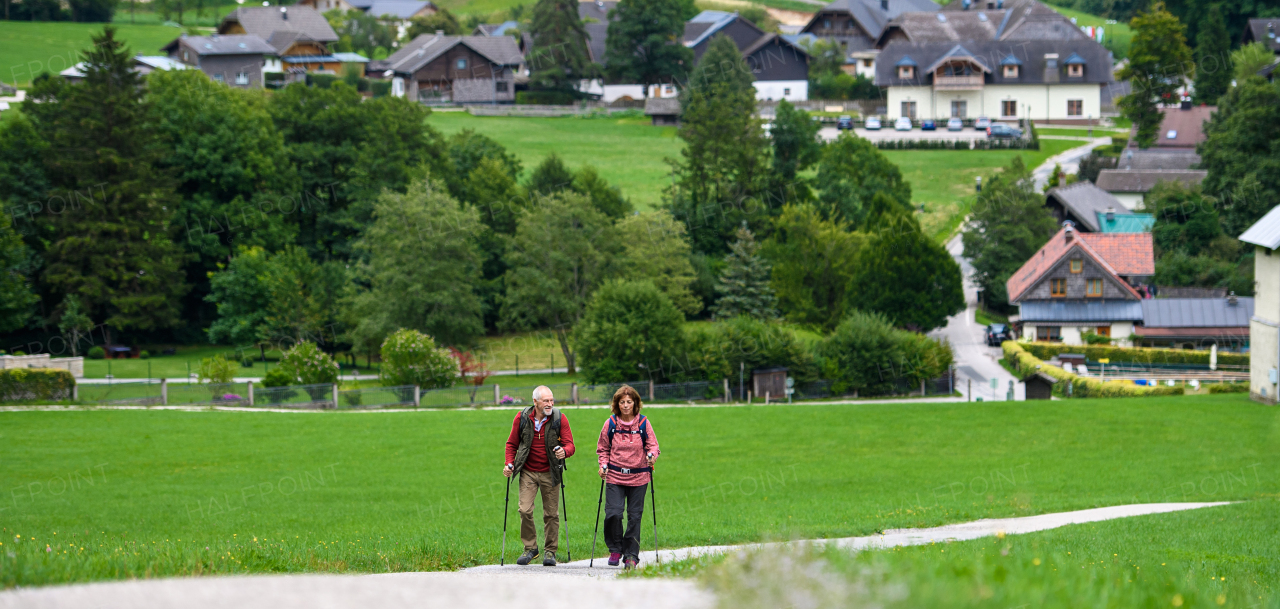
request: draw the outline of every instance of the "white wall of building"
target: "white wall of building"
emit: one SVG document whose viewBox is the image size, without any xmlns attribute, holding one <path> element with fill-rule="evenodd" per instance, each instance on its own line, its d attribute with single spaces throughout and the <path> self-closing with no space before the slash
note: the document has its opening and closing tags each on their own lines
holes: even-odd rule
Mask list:
<svg viewBox="0 0 1280 609">
<path fill-rule="evenodd" d="M 1134 333 L 1134 323 L 1125 321 L 1106 324 L 1101 324 L 1085 326 L 1053 323 L 1027 322 L 1023 324 L 1022 339 L 1033 341 L 1036 340 L 1038 326 L 1059 326 L 1063 345 L 1084 345 L 1082 335 L 1087 332 L 1092 331 L 1096 332 L 1098 325 L 1111 325 L 1111 337 L 1115 346 L 1124 347 L 1132 347 L 1132 342 L 1128 339 Z"/>
<path fill-rule="evenodd" d="M 1139 209 L 1143 206 L 1144 199 L 1144 195 L 1140 193 L 1111 193 L 1116 199 L 1120 201 L 1125 208 L 1131 211 Z"/>
<path fill-rule="evenodd" d="M 808 100 L 808 81 L 804 80 L 796 81 L 757 81 L 753 83 L 757 91 L 756 100 L 773 100 L 804 101 Z"/>
<path fill-rule="evenodd" d="M 611 103 L 625 97 L 638 101 L 646 98 L 645 86 L 641 84 L 620 84 L 606 85 L 601 79 L 581 80 L 578 88 L 579 92 L 600 96 L 600 102 Z M 649 85 L 647 97 L 662 98 L 677 97 L 678 91 L 674 85 L 663 84 L 661 85 Z"/>
<path fill-rule="evenodd" d="M 1264 248 L 1255 247 L 1255 278 L 1256 282 L 1254 315 L 1250 325 L 1250 389 L 1253 397 L 1275 403 L 1280 387 L 1271 379 L 1280 377 L 1280 329 L 1280 251 L 1269 251 Z"/>
<path fill-rule="evenodd" d="M 1059 84 L 1055 85 L 987 85 L 978 90 L 958 91 L 935 91 L 932 86 L 888 87 L 888 114 L 891 119 L 901 117 L 902 101 L 916 101 L 916 119 L 946 119 L 951 117 L 952 101 L 965 101 L 967 118 L 986 116 L 994 120 L 1014 120 L 1029 117 L 1034 120 L 1079 120 L 1100 117 L 1101 90 L 1098 84 Z M 1068 100 L 1082 100 L 1081 115 L 1068 115 Z M 1016 103 L 1016 115 L 1010 116 L 1002 114 L 1004 100 Z"/>
</svg>

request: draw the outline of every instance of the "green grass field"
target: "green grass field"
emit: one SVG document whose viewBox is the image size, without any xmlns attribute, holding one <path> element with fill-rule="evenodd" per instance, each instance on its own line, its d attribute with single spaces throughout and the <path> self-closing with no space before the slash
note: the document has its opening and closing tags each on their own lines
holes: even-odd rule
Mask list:
<svg viewBox="0 0 1280 609">
<path fill-rule="evenodd" d="M 287 572 L 372 572 L 453 568 L 498 560 L 503 485 L 500 450 L 512 412 L 467 410 L 444 412 L 271 414 L 267 413 L 140 411 L 0 412 L 0 541 L 0 578 L 6 586 L 191 574 Z M 658 472 L 663 545 L 669 547 L 775 539 L 852 536 L 896 528 L 1142 502 L 1254 499 L 1280 492 L 1274 473 L 1280 462 L 1280 412 L 1237 395 L 1043 403 L 846 405 L 655 409 L 649 413 L 665 452 Z M 589 445 L 606 413 L 601 408 L 568 411 L 585 453 L 570 461 L 568 534 L 574 556 L 582 557 L 598 481 L 590 468 Z"/>
<path fill-rule="evenodd" d="M 780 606 L 802 594 L 824 599 L 826 606 L 934 607 L 1191 607 L 1280 607 L 1280 503 L 1270 497 L 1226 506 L 1070 526 L 1037 533 L 857 553 L 828 549 L 821 551 L 788 550 L 781 556 L 755 552 L 746 556 L 688 561 L 646 570 L 645 575 L 676 574 L 699 577 L 720 594 L 723 605 L 748 609 Z"/>
<path fill-rule="evenodd" d="M 1104 28 L 1104 46 L 1111 50 L 1117 60 L 1127 57 L 1132 38 L 1132 31 L 1127 23 L 1106 24 L 1107 19 L 1090 14 L 1058 6 L 1050 6 L 1056 11 L 1069 18 L 1075 18 L 1079 26 L 1100 26 Z"/>
<path fill-rule="evenodd" d="M 10 84 L 27 85 L 36 76 L 45 71 L 55 74 L 81 61 L 80 52 L 91 46 L 91 36 L 103 30 L 104 24 L 61 22 L 36 22 L 0 21 L 0 80 Z M 161 47 L 183 34 L 181 29 L 157 25 L 140 25 L 117 24 L 119 38 L 127 43 L 133 52 L 149 55 L 162 55 Z"/>
</svg>

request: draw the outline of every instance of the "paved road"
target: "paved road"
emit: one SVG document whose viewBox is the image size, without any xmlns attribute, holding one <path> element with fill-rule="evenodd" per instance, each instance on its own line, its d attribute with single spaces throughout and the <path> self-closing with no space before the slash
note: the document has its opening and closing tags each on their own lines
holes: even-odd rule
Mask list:
<svg viewBox="0 0 1280 609">
<path fill-rule="evenodd" d="M 1041 190 L 1047 183 L 1053 171 L 1055 164 L 1061 164 L 1063 169 L 1067 173 L 1077 173 L 1079 161 L 1090 153 L 1094 147 L 1111 144 L 1111 137 L 1106 137 L 1098 137 L 1081 145 L 1049 158 L 1039 166 L 1033 170 L 1036 189 Z"/>
<path fill-rule="evenodd" d="M 974 269 L 963 255 L 963 244 L 958 234 L 947 245 L 947 249 L 960 266 L 964 279 L 963 288 L 967 307 L 965 311 L 948 319 L 948 325 L 931 333 L 934 338 L 946 338 L 951 344 L 955 353 L 957 372 L 956 387 L 969 399 L 975 400 L 980 397 L 985 401 L 1002 401 L 1006 399 L 1010 381 L 1015 381 L 1015 400 L 1025 400 L 1025 387 L 997 362 L 1002 355 L 999 347 L 987 347 L 985 340 L 985 328 L 975 322 L 977 299 L 977 287 L 970 279 Z M 993 378 L 997 380 L 998 389 L 993 390 L 990 383 Z M 972 395 L 969 395 L 969 381 L 972 381 Z"/>
<path fill-rule="evenodd" d="M 207 609 L 324 609 L 354 607 L 401 608 L 438 607 L 477 607 L 501 609 L 516 607 L 559 609 L 629 606 L 674 609 L 715 607 L 715 596 L 689 580 L 649 579 L 614 580 L 620 569 L 606 567 L 601 559 L 590 569 L 585 559 L 555 567 L 483 566 L 459 572 L 403 573 L 369 575 L 294 575 L 180 578 L 98 583 L 0 591 L 0 609 L 15 608 L 39 609 L 158 608 Z M 831 543 L 848 550 L 887 548 L 1040 531 L 1068 525 L 1215 506 L 1225 503 L 1183 503 L 1118 506 L 1019 518 L 983 520 L 926 529 L 889 530 L 879 535 L 792 543 Z M 708 546 L 661 551 L 661 559 L 669 561 L 738 549 L 743 546 Z M 653 551 L 642 553 L 642 565 L 655 561 Z M 753 544 L 748 547 L 769 548 L 778 544 Z"/>
</svg>

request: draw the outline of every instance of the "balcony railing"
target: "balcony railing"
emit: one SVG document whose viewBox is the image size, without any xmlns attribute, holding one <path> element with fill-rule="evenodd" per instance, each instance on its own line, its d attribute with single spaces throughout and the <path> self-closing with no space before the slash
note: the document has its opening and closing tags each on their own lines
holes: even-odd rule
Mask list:
<svg viewBox="0 0 1280 609">
<path fill-rule="evenodd" d="M 984 83 L 984 79 L 982 75 L 971 75 L 967 76 L 934 76 L 934 86 L 935 90 L 966 90 L 981 89 Z"/>
</svg>

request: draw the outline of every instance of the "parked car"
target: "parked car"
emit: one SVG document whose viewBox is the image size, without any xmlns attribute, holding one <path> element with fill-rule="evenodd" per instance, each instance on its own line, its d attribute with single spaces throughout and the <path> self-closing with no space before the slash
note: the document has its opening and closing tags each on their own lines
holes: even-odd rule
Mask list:
<svg viewBox="0 0 1280 609">
<path fill-rule="evenodd" d="M 930 119 L 922 120 L 921 127 L 922 131 L 936 131 L 936 125 L 935 121 Z"/>
<path fill-rule="evenodd" d="M 983 116 L 981 116 L 975 119 L 974 126 L 975 130 L 980 130 L 985 131 L 990 127 L 991 123 L 990 118 Z"/>
<path fill-rule="evenodd" d="M 963 120 L 957 117 L 953 117 L 948 120 L 947 127 L 948 131 L 959 131 L 963 129 Z"/>
<path fill-rule="evenodd" d="M 848 115 L 843 115 L 837 118 L 836 128 L 839 130 L 854 130 L 854 125 L 852 117 Z"/>
<path fill-rule="evenodd" d="M 865 129 L 871 131 L 880 130 L 882 126 L 879 117 L 869 117 L 865 120 L 864 127 Z"/>
<path fill-rule="evenodd" d="M 1012 339 L 1009 328 L 1006 324 L 993 323 L 987 326 L 986 333 L 986 342 L 988 346 L 1000 346 L 1002 342 Z"/>
<path fill-rule="evenodd" d="M 987 130 L 987 137 L 994 139 L 1009 139 L 1020 138 L 1022 134 L 1021 130 L 1001 123 L 992 123 Z"/>
<path fill-rule="evenodd" d="M 906 117 L 901 117 L 896 120 L 894 126 L 895 130 L 900 131 L 908 131 L 912 130 L 913 125 L 911 119 Z"/>
</svg>

